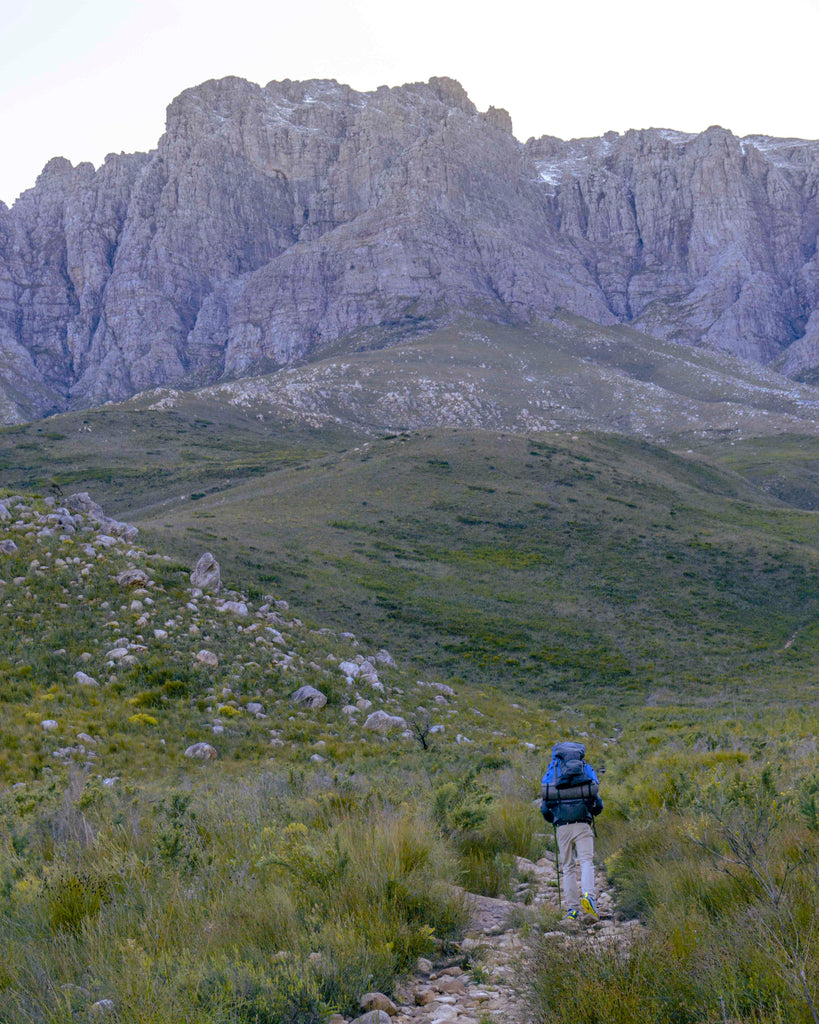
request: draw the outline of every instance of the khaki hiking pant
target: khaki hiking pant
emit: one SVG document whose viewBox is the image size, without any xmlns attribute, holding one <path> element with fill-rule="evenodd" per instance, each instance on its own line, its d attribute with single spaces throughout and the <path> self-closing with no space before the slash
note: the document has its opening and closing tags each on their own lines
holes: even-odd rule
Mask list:
<svg viewBox="0 0 819 1024">
<path fill-rule="evenodd" d="M 580 900 L 582 893 L 588 893 L 592 896 L 596 896 L 593 860 L 594 837 L 591 826 L 584 822 L 559 825 L 556 830 L 566 909 L 580 909 Z M 577 866 L 580 865 L 581 889 L 578 890 Z"/>
</svg>

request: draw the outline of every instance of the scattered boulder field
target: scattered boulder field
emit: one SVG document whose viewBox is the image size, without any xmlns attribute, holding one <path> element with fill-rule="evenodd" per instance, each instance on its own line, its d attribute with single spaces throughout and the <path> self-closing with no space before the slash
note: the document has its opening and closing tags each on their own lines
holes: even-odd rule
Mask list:
<svg viewBox="0 0 819 1024">
<path fill-rule="evenodd" d="M 76 762 L 90 766 L 111 760 L 112 772 L 124 770 L 124 750 L 135 745 L 161 754 L 164 763 L 178 757 L 215 762 L 239 745 L 317 764 L 343 756 L 345 743 L 382 742 L 414 745 L 433 741 L 468 744 L 470 722 L 486 727 L 477 709 L 460 709 L 457 691 L 443 682 L 414 679 L 385 648 L 367 649 L 353 633 L 313 627 L 291 614 L 288 604 L 269 593 L 258 598 L 226 588 L 215 554 L 205 551 L 193 567 L 139 546 L 137 528 L 110 518 L 86 493 L 58 499 L 15 494 L 0 498 L 0 617 L 3 621 L 2 677 L 12 685 L 5 695 L 8 728 L 37 734 L 36 749 L 47 764 Z M 4 765 L 11 782 L 26 779 L 26 758 Z M 492 742 L 502 742 L 504 733 L 495 729 Z"/>
</svg>

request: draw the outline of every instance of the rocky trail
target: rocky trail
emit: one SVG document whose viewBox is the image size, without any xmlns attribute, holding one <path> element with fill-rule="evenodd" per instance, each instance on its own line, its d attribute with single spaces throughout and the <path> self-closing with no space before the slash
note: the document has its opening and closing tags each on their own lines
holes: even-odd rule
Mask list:
<svg viewBox="0 0 819 1024">
<path fill-rule="evenodd" d="M 558 911 L 558 893 L 554 860 L 548 855 L 535 863 L 519 857 L 515 860 L 520 881 L 513 900 L 491 898 L 469 893 L 465 894 L 472 910 L 471 924 L 456 955 L 433 964 L 430 960 L 419 959 L 415 975 L 397 989 L 395 1002 L 380 993 L 366 993 L 361 1002 L 363 1013 L 351 1024 L 467 1024 L 534 1024 L 535 1020 L 526 993 L 527 961 L 530 944 L 519 923 L 528 909 L 533 919 L 550 905 Z M 597 875 L 599 921 L 586 917 L 579 923 L 561 922 L 542 935 L 560 942 L 599 946 L 615 945 L 627 948 L 640 924 L 635 920 L 622 921 L 616 918 L 614 900 L 601 873 Z M 328 1024 L 346 1024 L 346 1018 L 336 1015 Z"/>
</svg>

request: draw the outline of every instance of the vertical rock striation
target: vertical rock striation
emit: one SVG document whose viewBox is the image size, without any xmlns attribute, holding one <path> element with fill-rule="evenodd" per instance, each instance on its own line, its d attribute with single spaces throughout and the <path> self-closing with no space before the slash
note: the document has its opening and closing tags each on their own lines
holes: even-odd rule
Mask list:
<svg viewBox="0 0 819 1024">
<path fill-rule="evenodd" d="M 663 130 L 631 131 L 622 136 L 611 133 L 599 139 L 564 142 L 553 139 L 530 140 L 526 148 L 542 179 L 557 230 L 575 241 L 617 318 L 656 336 L 721 349 L 759 363 L 771 363 L 806 334 L 813 336 L 813 350 L 819 340 L 819 324 L 808 325 L 817 302 L 817 232 L 819 228 L 819 143 L 752 137 L 740 140 L 722 128 L 712 127 L 698 136 Z M 804 341 L 796 348 L 807 357 L 812 347 Z M 792 355 L 789 368 L 798 372 L 802 368 Z"/>
<path fill-rule="evenodd" d="M 157 385 L 195 386 L 281 367 L 319 354 L 347 337 L 378 330 L 384 340 L 460 310 L 511 323 L 549 317 L 559 306 L 603 324 L 627 322 L 659 337 L 719 348 L 799 376 L 819 367 L 819 143 L 752 137 L 740 140 L 718 127 L 696 136 L 654 129 L 568 143 L 548 137 L 519 144 L 505 110 L 478 112 L 458 83 L 445 79 L 360 93 L 333 81 L 273 82 L 264 87 L 231 77 L 187 90 L 169 105 L 166 132 L 153 153 L 109 156 L 99 169 L 55 158 L 10 210 L 0 203 L 0 422 L 126 397 Z"/>
</svg>

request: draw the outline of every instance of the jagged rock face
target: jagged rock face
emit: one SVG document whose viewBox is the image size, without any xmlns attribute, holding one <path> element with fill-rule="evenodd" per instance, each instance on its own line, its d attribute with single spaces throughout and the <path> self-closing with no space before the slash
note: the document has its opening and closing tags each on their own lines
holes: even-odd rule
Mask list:
<svg viewBox="0 0 819 1024">
<path fill-rule="evenodd" d="M 526 148 L 550 194 L 549 202 L 557 228 L 577 243 L 617 318 L 657 336 L 721 349 L 762 364 L 772 362 L 802 336 L 813 337 L 813 349 L 819 348 L 819 321 L 810 319 L 819 298 L 819 269 L 816 247 L 819 224 L 819 143 L 751 137 L 742 140 L 715 126 L 698 136 L 656 129 L 567 143 L 552 139 L 530 140 Z M 785 355 L 781 362 L 795 373 L 811 364 Z"/>
<path fill-rule="evenodd" d="M 124 397 L 158 385 L 193 386 L 267 370 L 316 356 L 348 335 L 380 329 L 385 337 L 460 310 L 511 322 L 547 317 L 559 306 L 601 323 L 630 322 L 658 336 L 717 347 L 800 375 L 819 363 L 819 264 L 815 250 L 819 209 L 819 144 L 753 138 L 738 140 L 720 128 L 695 136 L 655 130 L 570 142 L 547 138 L 520 145 L 505 111 L 478 112 L 458 84 L 446 78 L 363 94 L 331 81 L 273 82 L 263 88 L 231 77 L 186 91 L 169 106 L 166 131 L 154 153 L 110 156 L 99 170 L 55 158 L 10 211 L 0 204 L 0 420 L 10 421 Z"/>
</svg>

